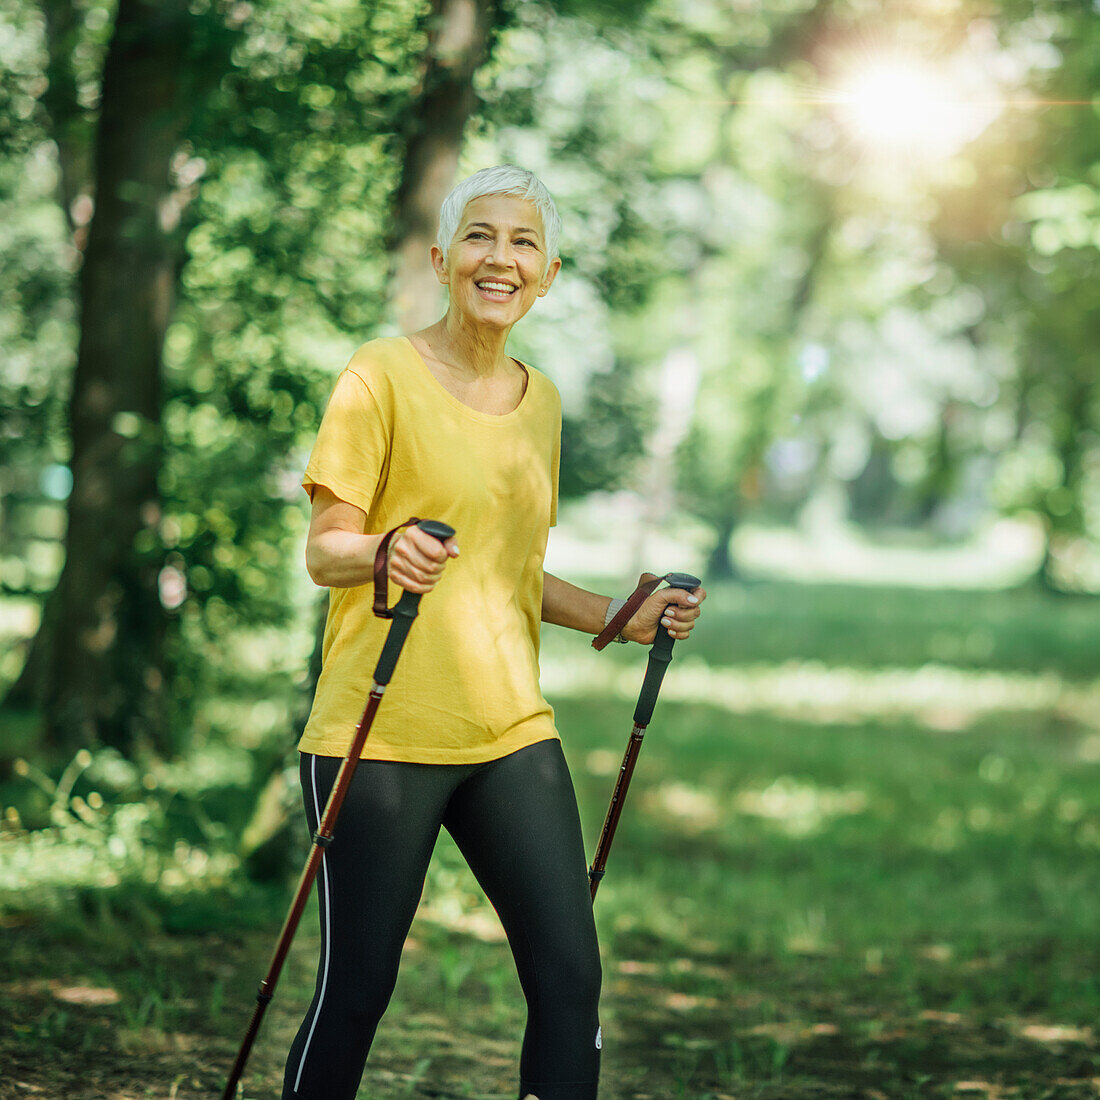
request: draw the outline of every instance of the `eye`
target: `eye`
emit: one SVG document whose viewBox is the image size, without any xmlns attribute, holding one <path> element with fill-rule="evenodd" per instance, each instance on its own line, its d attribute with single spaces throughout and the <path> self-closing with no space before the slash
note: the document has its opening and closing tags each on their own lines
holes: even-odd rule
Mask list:
<svg viewBox="0 0 1100 1100">
<path fill-rule="evenodd" d="M 532 247 L 537 247 L 534 241 L 528 239 L 522 238 L 524 239 L 518 239 L 515 243 L 518 245 L 526 245 Z"/>
<path fill-rule="evenodd" d="M 474 239 L 488 239 L 485 233 L 478 231 L 473 231 L 466 235 L 465 239 L 469 240 Z"/>
</svg>

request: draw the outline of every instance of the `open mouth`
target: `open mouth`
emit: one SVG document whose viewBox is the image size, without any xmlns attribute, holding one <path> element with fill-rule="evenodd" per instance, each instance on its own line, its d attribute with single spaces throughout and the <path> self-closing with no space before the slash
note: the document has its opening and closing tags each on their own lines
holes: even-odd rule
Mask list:
<svg viewBox="0 0 1100 1100">
<path fill-rule="evenodd" d="M 474 283 L 482 294 L 491 300 L 506 301 L 517 291 L 517 287 L 509 283 L 497 280 L 481 280 Z"/>
</svg>

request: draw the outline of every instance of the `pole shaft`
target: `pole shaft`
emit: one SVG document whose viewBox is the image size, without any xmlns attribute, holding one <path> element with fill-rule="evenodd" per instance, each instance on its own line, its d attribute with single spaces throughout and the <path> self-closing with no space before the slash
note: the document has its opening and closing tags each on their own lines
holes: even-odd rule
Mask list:
<svg viewBox="0 0 1100 1100">
<path fill-rule="evenodd" d="M 591 897 L 594 901 L 600 881 L 604 873 L 608 856 L 643 740 L 646 729 L 644 725 L 635 724 L 628 743 L 589 874 Z"/>
<path fill-rule="evenodd" d="M 650 721 L 664 675 L 672 658 L 674 639 L 666 630 L 658 626 L 650 651 L 644 680 L 634 715 L 634 725 L 589 874 L 591 894 L 593 901 L 604 873 L 608 855 L 640 749 L 645 731 Z M 700 584 L 699 579 L 687 573 L 670 573 L 665 576 L 672 588 L 687 590 L 696 589 Z M 632 601 L 652 590 L 659 579 L 646 580 L 647 574 L 642 574 L 643 582 L 627 602 L 627 606 L 639 606 Z M 593 643 L 598 650 L 609 639 L 602 633 Z"/>
<path fill-rule="evenodd" d="M 288 952 L 320 866 L 325 849 L 332 838 L 334 825 L 348 790 L 385 687 L 374 682 L 367 703 L 348 754 L 344 759 L 328 798 L 317 829 L 312 846 L 278 939 L 266 974 L 259 987 L 255 1008 L 221 1099 L 234 1100 L 239 1082 L 261 1024 L 266 1009 L 271 1000 Z"/>
</svg>

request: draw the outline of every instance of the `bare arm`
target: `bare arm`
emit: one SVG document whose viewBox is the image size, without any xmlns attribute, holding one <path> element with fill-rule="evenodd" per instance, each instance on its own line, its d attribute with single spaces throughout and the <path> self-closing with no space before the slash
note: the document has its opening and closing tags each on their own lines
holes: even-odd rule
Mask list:
<svg viewBox="0 0 1100 1100">
<path fill-rule="evenodd" d="M 366 514 L 358 507 L 340 499 L 326 486 L 318 485 L 314 488 L 310 526 L 306 547 L 306 567 L 315 584 L 326 587 L 352 587 L 373 583 L 374 559 L 384 533 L 370 534 L 365 532 Z M 443 543 L 414 527 L 406 529 L 391 544 L 388 562 L 388 575 L 394 582 L 411 591 L 422 593 L 430 591 L 438 581 L 449 558 L 459 556 L 456 540 L 452 538 Z"/>
<path fill-rule="evenodd" d="M 597 635 L 603 628 L 604 618 L 611 598 L 579 588 L 547 572 L 544 576 L 542 611 L 542 621 Z"/>
<path fill-rule="evenodd" d="M 649 645 L 655 638 L 658 625 L 665 627 L 673 638 L 682 639 L 687 637 L 700 613 L 699 605 L 707 596 L 701 586 L 691 593 L 678 589 L 667 588 L 651 594 L 621 631 L 627 640 Z M 544 573 L 542 621 L 598 635 L 602 630 L 610 598 L 572 585 L 549 573 Z"/>
</svg>

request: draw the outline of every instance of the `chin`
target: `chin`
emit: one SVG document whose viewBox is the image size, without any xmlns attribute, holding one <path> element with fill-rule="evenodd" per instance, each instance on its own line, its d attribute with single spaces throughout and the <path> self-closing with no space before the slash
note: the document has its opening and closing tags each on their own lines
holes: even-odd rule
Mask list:
<svg viewBox="0 0 1100 1100">
<path fill-rule="evenodd" d="M 508 310 L 506 315 L 504 310 L 483 308 L 465 311 L 465 315 L 476 327 L 499 329 L 507 328 L 513 325 L 521 318 L 523 314 L 515 315 L 512 310 Z"/>
</svg>

